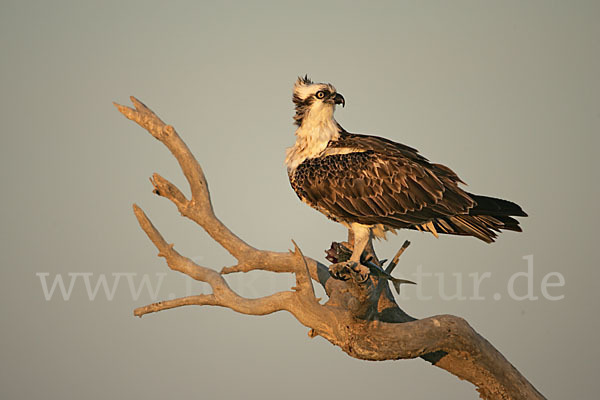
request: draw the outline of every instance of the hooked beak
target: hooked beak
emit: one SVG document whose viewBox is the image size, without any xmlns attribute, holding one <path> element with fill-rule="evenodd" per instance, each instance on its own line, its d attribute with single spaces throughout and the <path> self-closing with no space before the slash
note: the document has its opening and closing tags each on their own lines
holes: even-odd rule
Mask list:
<svg viewBox="0 0 600 400">
<path fill-rule="evenodd" d="M 345 100 L 343 96 L 341 94 L 337 93 L 336 93 L 333 99 L 334 100 L 334 104 L 342 104 L 342 107 L 345 107 Z"/>
</svg>

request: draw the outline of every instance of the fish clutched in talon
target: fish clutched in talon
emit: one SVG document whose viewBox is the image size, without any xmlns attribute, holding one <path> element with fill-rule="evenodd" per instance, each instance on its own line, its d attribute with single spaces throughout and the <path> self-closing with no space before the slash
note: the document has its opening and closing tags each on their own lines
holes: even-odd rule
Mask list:
<svg viewBox="0 0 600 400">
<path fill-rule="evenodd" d="M 407 247 L 409 246 L 410 242 L 406 241 L 390 262 L 386 269 L 369 260 L 361 260 L 361 263 L 357 263 L 348 259 L 351 255 L 353 251 L 348 248 L 346 243 L 332 242 L 330 249 L 326 250 L 326 258 L 333 263 L 329 268 L 330 275 L 335 279 L 346 281 L 352 278 L 358 283 L 365 283 L 370 276 L 391 281 L 397 293 L 400 293 L 400 284 L 417 284 L 412 281 L 393 277 L 390 273 L 398 263 L 399 258 Z M 379 263 L 384 266 L 387 260 L 382 260 Z"/>
<path fill-rule="evenodd" d="M 416 284 L 416 282 L 404 279 L 396 278 L 392 276 L 385 270 L 379 266 L 373 263 L 368 262 L 368 267 L 370 271 L 370 275 L 391 281 L 395 289 L 398 294 L 400 293 L 400 284 Z"/>
<path fill-rule="evenodd" d="M 355 282 L 359 283 L 363 283 L 367 281 L 370 275 L 370 269 L 365 266 L 350 260 L 349 261 L 334 263 L 329 268 L 329 272 L 331 276 L 335 279 L 346 281 L 352 278 Z"/>
<path fill-rule="evenodd" d="M 400 284 L 417 284 L 414 282 L 409 280 L 396 278 L 392 276 L 383 269 L 372 262 L 367 262 L 368 266 L 363 265 L 352 261 L 346 261 L 333 264 L 329 267 L 329 274 L 335 279 L 346 281 L 351 278 L 356 282 L 360 284 L 365 283 L 371 275 L 377 278 L 389 280 L 392 284 L 399 295 L 400 292 Z"/>
</svg>

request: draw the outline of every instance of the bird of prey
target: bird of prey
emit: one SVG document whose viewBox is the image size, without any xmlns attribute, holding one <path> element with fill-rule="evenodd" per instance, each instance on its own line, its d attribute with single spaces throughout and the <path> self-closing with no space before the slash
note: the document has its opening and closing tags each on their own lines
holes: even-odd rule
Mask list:
<svg viewBox="0 0 600 400">
<path fill-rule="evenodd" d="M 364 280 L 368 279 L 369 269 L 361 264 L 361 255 L 373 237 L 385 237 L 385 232 L 404 228 L 429 232 L 436 236 L 444 234 L 472 236 L 488 243 L 492 242 L 500 230 L 522 231 L 514 216 L 527 216 L 520 206 L 510 201 L 469 193 L 458 185 L 464 182 L 449 167 L 431 162 L 415 149 L 380 137 L 347 132 L 334 118 L 335 105 L 345 106 L 345 98 L 330 84 L 313 82 L 307 76 L 299 77 L 294 86 L 292 100 L 295 105 L 296 143 L 287 149 L 285 162 L 291 186 L 301 200 L 330 218 L 352 229 L 354 236 L 354 248 L 349 261 L 332 265 L 329 270 L 336 278 L 343 269 L 351 268 Z"/>
</svg>

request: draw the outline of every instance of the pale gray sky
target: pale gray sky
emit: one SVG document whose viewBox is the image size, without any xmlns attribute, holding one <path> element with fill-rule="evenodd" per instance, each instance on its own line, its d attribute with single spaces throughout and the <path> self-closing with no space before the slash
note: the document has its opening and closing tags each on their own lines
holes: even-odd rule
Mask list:
<svg viewBox="0 0 600 400">
<path fill-rule="evenodd" d="M 130 208 L 133 201 L 141 205 L 170 242 L 182 252 L 217 270 L 234 260 L 164 200 L 152 195 L 148 177 L 156 171 L 187 189 L 175 161 L 164 147 L 113 109 L 112 101 L 127 103 L 129 94 L 137 96 L 177 129 L 205 168 L 217 213 L 228 226 L 254 246 L 285 251 L 293 237 L 307 254 L 320 259 L 331 241 L 344 238 L 344 229 L 299 202 L 289 185 L 283 163 L 284 149 L 293 143 L 291 88 L 297 75 L 308 73 L 314 80 L 332 82 L 348 101 L 335 115 L 348 131 L 376 134 L 416 147 L 430 160 L 450 165 L 468 184 L 471 192 L 503 197 L 520 203 L 531 216 L 521 222 L 525 233 L 504 233 L 493 246 L 467 238 L 436 238 L 413 231 L 377 245 L 381 257 L 390 257 L 406 238 L 413 242 L 395 274 L 411 279 L 416 272 L 444 273 L 445 293 L 456 293 L 454 273 L 461 274 L 463 295 L 473 297 L 471 274 L 492 273 L 479 290 L 485 300 L 443 300 L 437 277 L 424 277 L 419 287 L 431 300 L 417 299 L 417 288 L 407 288 L 400 306 L 418 318 L 447 312 L 464 317 L 499 349 L 548 398 L 591 398 L 597 378 L 593 367 L 600 353 L 595 343 L 598 329 L 598 168 L 595 164 L 600 124 L 600 6 L 595 1 L 409 2 L 168 2 L 44 2 L 0 1 L 0 109 L 3 135 L 0 162 L 2 184 L 0 298 L 1 337 L 0 390 L 1 398 L 210 398 L 303 399 L 309 396 L 360 399 L 376 395 L 415 398 L 477 399 L 473 386 L 419 360 L 374 363 L 354 360 L 321 338 L 308 339 L 307 330 L 286 313 L 253 318 L 214 308 L 183 308 L 135 319 L 131 310 L 152 301 L 146 290 L 133 300 L 125 273 L 137 286 L 145 273 L 154 285 L 165 272 L 158 299 L 187 294 L 186 279 L 168 270 L 138 226 Z M 69 285 L 69 273 L 91 273 L 92 287 L 103 273 L 111 284 L 118 273 L 122 277 L 111 302 L 101 289 L 93 302 L 87 297 L 83 274 L 77 275 L 70 300 L 64 301 L 58 292 L 47 302 L 38 273 L 46 273 L 49 285 L 59 273 Z M 232 286 L 249 296 L 290 288 L 291 277 L 255 273 L 231 278 Z M 533 255 L 533 293 L 537 300 L 511 299 L 507 287 L 511 275 L 526 270 L 528 256 Z M 565 286 L 549 288 L 549 294 L 565 297 L 552 302 L 541 293 L 542 278 L 553 271 L 564 276 Z M 523 277 L 514 288 L 521 295 L 528 289 Z M 207 291 L 205 286 L 193 284 L 190 290 Z"/>
</svg>

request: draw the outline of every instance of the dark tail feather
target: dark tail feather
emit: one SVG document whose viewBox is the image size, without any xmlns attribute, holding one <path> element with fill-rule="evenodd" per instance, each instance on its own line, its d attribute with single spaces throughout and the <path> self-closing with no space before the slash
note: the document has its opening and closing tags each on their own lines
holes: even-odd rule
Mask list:
<svg viewBox="0 0 600 400">
<path fill-rule="evenodd" d="M 469 193 L 469 196 L 478 204 L 470 210 L 469 214 L 474 215 L 508 216 L 518 216 L 527 217 L 528 215 L 522 210 L 520 206 L 512 202 L 505 200 L 491 197 L 476 195 Z"/>
<path fill-rule="evenodd" d="M 458 215 L 439 218 L 432 221 L 435 228 L 438 233 L 473 236 L 488 243 L 492 243 L 500 230 L 522 231 L 519 225 L 519 221 L 510 216 L 519 216 L 526 217 L 527 215 L 518 205 L 509 201 L 490 197 L 468 194 L 475 200 L 477 205 L 471 209 L 468 215 Z"/>
</svg>

